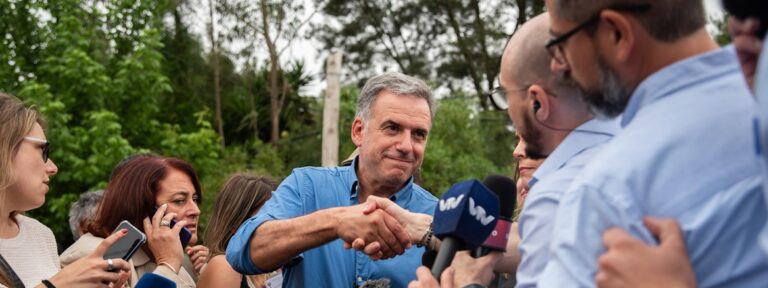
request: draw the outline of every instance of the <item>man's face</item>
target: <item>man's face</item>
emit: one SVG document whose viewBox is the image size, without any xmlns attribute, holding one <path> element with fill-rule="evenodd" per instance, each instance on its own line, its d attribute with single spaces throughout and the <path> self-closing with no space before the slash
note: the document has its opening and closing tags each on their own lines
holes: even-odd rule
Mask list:
<svg viewBox="0 0 768 288">
<path fill-rule="evenodd" d="M 363 173 L 358 177 L 372 177 L 369 181 L 387 186 L 402 186 L 421 165 L 427 141 L 427 137 L 431 127 L 431 117 L 429 105 L 424 99 L 409 95 L 396 95 L 384 90 L 378 96 L 371 108 L 370 119 L 364 124 L 360 118 L 356 118 L 353 124 L 352 139 L 360 149 L 359 168 Z"/>
<path fill-rule="evenodd" d="M 631 94 L 628 90 L 622 83 L 618 74 L 604 61 L 602 57 L 598 57 L 597 63 L 598 65 L 598 74 L 600 78 L 600 89 L 592 91 L 586 90 L 582 91 L 586 101 L 589 105 L 590 109 L 595 115 L 607 118 L 613 118 L 621 114 L 626 108 Z"/>
<path fill-rule="evenodd" d="M 559 57 L 553 57 L 550 67 L 553 72 L 561 74 L 565 80 L 577 83 L 580 88 L 585 91 L 590 92 L 589 95 L 595 95 L 599 93 L 600 84 L 597 76 L 598 68 L 595 64 L 597 56 L 594 43 L 588 34 L 586 29 L 582 29 L 565 40 L 551 48 Z M 550 21 L 550 34 L 553 39 L 562 36 L 578 26 L 579 23 L 561 18 L 558 10 L 554 6 L 554 0 L 547 0 L 546 3 L 548 8 Z"/>
<path fill-rule="evenodd" d="M 595 42 L 595 38 L 599 36 L 599 29 L 594 35 L 590 35 L 586 30 L 582 30 L 570 37 L 567 41 L 560 43 L 558 48 L 560 57 L 553 57 L 550 65 L 553 72 L 558 73 L 567 82 L 571 82 L 572 86 L 579 88 L 594 114 L 608 118 L 612 118 L 622 113 L 626 107 L 631 94 L 623 84 L 618 73 L 607 62 Z M 579 25 L 578 23 L 560 18 L 558 9 L 553 9 L 553 0 L 547 0 L 550 18 L 550 32 L 554 38 L 566 33 Z"/>
<path fill-rule="evenodd" d="M 545 158 L 547 154 L 544 147 L 541 128 L 534 124 L 532 112 L 527 109 L 526 101 L 519 95 L 514 95 L 520 93 L 527 93 L 524 89 L 523 91 L 507 91 L 507 96 L 509 103 L 508 113 L 510 118 L 514 124 L 517 132 L 520 137 L 527 140 L 524 149 L 527 158 L 538 160 Z"/>
<path fill-rule="evenodd" d="M 501 61 L 502 65 L 499 77 L 500 84 L 505 92 L 508 104 L 507 112 L 515 127 L 518 134 L 522 138 L 526 139 L 525 152 L 528 158 L 535 159 L 541 159 L 546 157 L 541 131 L 539 125 L 534 125 L 533 112 L 531 104 L 531 100 L 526 97 L 528 87 L 523 86 L 515 81 L 517 71 L 510 71 L 514 69 L 507 68 L 510 62 L 515 60 L 508 60 L 504 58 L 511 57 L 507 52 Z"/>
<path fill-rule="evenodd" d="M 758 61 L 762 50 L 763 42 L 758 36 L 760 25 L 760 21 L 755 18 L 739 19 L 735 17 L 729 17 L 728 30 L 731 36 L 744 75 L 749 85 L 753 86 L 754 82 L 754 78 Z"/>
</svg>

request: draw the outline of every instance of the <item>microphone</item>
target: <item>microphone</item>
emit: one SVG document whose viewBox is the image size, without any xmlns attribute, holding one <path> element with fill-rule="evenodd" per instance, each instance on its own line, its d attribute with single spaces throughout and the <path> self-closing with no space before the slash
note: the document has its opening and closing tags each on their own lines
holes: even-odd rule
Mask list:
<svg viewBox="0 0 768 288">
<path fill-rule="evenodd" d="M 506 247 L 510 231 L 512 215 L 516 205 L 516 184 L 511 178 L 500 175 L 488 175 L 482 183 L 498 196 L 500 201 L 500 209 L 499 218 L 495 228 L 490 235 L 480 247 L 472 251 L 472 256 L 476 258 L 484 256 L 493 251 L 497 251 L 506 252 Z"/>
<path fill-rule="evenodd" d="M 453 185 L 441 198 L 437 206 L 433 220 L 433 234 L 443 241 L 438 253 L 431 271 L 438 280 L 441 274 L 451 263 L 455 254 L 458 250 L 475 249 L 481 245 L 495 227 L 499 213 L 499 198 L 477 180 L 468 180 Z"/>
<path fill-rule="evenodd" d="M 152 273 L 145 273 L 139 280 L 137 284 L 132 287 L 137 288 L 176 288 L 176 283 L 169 279 L 159 275 Z"/>
</svg>

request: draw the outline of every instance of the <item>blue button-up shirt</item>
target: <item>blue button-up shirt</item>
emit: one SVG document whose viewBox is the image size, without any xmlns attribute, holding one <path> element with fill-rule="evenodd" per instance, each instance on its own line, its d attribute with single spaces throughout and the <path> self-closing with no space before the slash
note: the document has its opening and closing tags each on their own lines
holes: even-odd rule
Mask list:
<svg viewBox="0 0 768 288">
<path fill-rule="evenodd" d="M 358 205 L 359 201 L 357 192 L 356 159 L 351 166 L 326 168 L 310 167 L 296 169 L 284 180 L 259 212 L 243 224 L 229 242 L 226 253 L 227 260 L 237 272 L 245 274 L 258 274 L 268 272 L 259 270 L 250 259 L 249 239 L 258 227 L 266 221 L 292 218 L 313 213 L 318 210 L 336 207 Z M 415 271 L 421 264 L 421 259 L 424 249 L 413 246 L 403 254 L 387 260 L 372 261 L 364 252 L 344 249 L 342 239 L 337 239 L 323 245 L 303 252 L 283 267 L 283 287 L 350 287 L 363 284 L 366 280 L 390 279 L 392 287 L 406 287 L 410 281 L 415 280 Z M 413 183 L 411 179 L 404 187 L 390 198 L 398 205 L 412 212 L 433 214 L 438 200 L 427 191 Z"/>
<path fill-rule="evenodd" d="M 593 287 L 598 257 L 606 251 L 601 238 L 603 232 L 610 227 L 622 228 L 648 244 L 658 243 L 642 223 L 644 216 L 675 218 L 680 223 L 698 284 L 702 287 L 764 287 L 768 281 L 768 261 L 758 245 L 757 235 L 766 222 L 766 207 L 763 196 L 761 163 L 756 156 L 753 123 L 755 119 L 754 102 L 742 77 L 733 49 L 720 49 L 671 64 L 648 77 L 636 88 L 622 117 L 622 129 L 587 166 L 564 195 L 558 210 L 549 262 L 540 278 L 539 285 L 546 287 Z"/>
<path fill-rule="evenodd" d="M 519 229 L 521 237 L 519 248 L 522 258 L 517 273 L 517 287 L 536 287 L 539 276 L 544 269 L 549 259 L 549 245 L 553 230 L 556 214 L 561 197 L 584 167 L 600 149 L 604 143 L 608 142 L 620 129 L 619 119 L 603 120 L 593 119 L 582 124 L 567 136 L 547 158 L 535 172 L 529 183 L 531 189 L 526 200 L 519 222 Z"/>
<path fill-rule="evenodd" d="M 760 122 L 757 130 L 758 136 L 761 145 L 758 145 L 758 152 L 762 157 L 765 168 L 768 167 L 768 37 L 766 37 L 757 68 L 753 84 L 756 98 Z M 768 222 L 761 235 L 760 240 L 764 250 L 768 253 Z M 767 201 L 766 205 L 768 205 L 768 169 L 765 169 L 766 173 L 764 177 L 764 184 L 765 198 Z"/>
</svg>

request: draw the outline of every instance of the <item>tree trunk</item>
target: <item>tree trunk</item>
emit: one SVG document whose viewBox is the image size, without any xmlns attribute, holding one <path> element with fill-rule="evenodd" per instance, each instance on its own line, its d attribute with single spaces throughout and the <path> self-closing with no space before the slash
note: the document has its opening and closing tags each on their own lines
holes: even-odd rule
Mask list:
<svg viewBox="0 0 768 288">
<path fill-rule="evenodd" d="M 326 62 L 327 80 L 327 85 L 325 99 L 324 103 L 322 137 L 322 165 L 328 167 L 338 165 L 339 131 L 340 79 L 341 73 L 342 51 L 336 51 L 331 54 Z"/>
<path fill-rule="evenodd" d="M 279 138 L 280 122 L 280 116 L 282 108 L 284 94 L 282 96 L 279 78 L 282 74 L 280 70 L 279 55 L 274 41 L 271 37 L 270 33 L 268 8 L 266 0 L 262 0 L 260 1 L 263 26 L 262 33 L 268 48 L 270 59 L 269 84 L 268 91 L 270 96 L 271 116 L 271 133 L 270 142 L 273 147 L 277 148 Z"/>
<path fill-rule="evenodd" d="M 223 121 L 221 111 L 221 102 L 220 79 L 220 67 L 218 51 L 217 47 L 218 43 L 215 37 L 215 31 L 214 6 L 212 0 L 208 0 L 209 7 L 210 25 L 208 31 L 209 37 L 211 41 L 211 52 L 213 70 L 214 86 L 215 114 L 215 120 L 218 133 L 220 137 L 220 143 L 222 152 L 226 146 L 225 137 L 223 129 Z"/>
</svg>

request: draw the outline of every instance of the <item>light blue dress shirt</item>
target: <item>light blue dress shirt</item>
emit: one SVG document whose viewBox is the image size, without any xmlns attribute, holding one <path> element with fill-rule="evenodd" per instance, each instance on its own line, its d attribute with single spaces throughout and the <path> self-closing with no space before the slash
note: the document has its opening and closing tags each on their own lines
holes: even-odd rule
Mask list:
<svg viewBox="0 0 768 288">
<path fill-rule="evenodd" d="M 760 121 L 758 132 L 758 136 L 761 144 L 759 152 L 762 156 L 763 162 L 766 169 L 766 173 L 768 173 L 768 145 L 768 36 L 765 41 L 763 47 L 754 80 L 754 90 L 757 101 L 758 113 Z M 764 250 L 768 253 L 768 222 L 766 226 L 761 234 L 760 241 Z M 765 197 L 767 201 L 765 205 L 768 205 L 768 174 L 764 175 L 764 185 Z"/>
<path fill-rule="evenodd" d="M 645 79 L 636 89 L 622 117 L 623 130 L 615 136 L 587 166 L 562 198 L 555 225 L 550 260 L 540 278 L 539 285 L 543 287 L 593 287 L 598 257 L 606 251 L 601 239 L 603 231 L 611 227 L 619 227 L 650 245 L 658 243 L 642 223 L 644 216 L 675 218 L 680 223 L 699 287 L 766 287 L 768 283 L 768 260 L 762 252 L 757 241 L 758 234 L 766 222 L 766 208 L 762 187 L 762 166 L 755 149 L 754 124 L 755 118 L 754 101 L 746 85 L 733 49 L 727 48 L 699 55 L 671 64 Z"/>
<path fill-rule="evenodd" d="M 351 166 L 323 168 L 315 167 L 297 168 L 284 180 L 258 213 L 243 224 L 229 242 L 226 253 L 226 259 L 235 270 L 243 274 L 260 274 L 270 271 L 261 271 L 250 260 L 249 240 L 254 231 L 263 223 L 270 220 L 287 219 L 309 214 L 322 209 L 360 204 L 357 195 L 357 176 L 354 168 L 357 163 L 356 158 Z M 421 259 L 424 249 L 414 246 L 403 254 L 387 260 L 372 261 L 364 252 L 344 249 L 342 240 L 337 239 L 318 247 L 305 251 L 283 267 L 283 287 L 350 287 L 363 284 L 366 280 L 390 279 L 392 287 L 406 287 L 410 281 L 415 280 L 415 271 L 421 264 Z M 411 178 L 406 186 L 390 198 L 398 205 L 413 212 L 433 215 L 438 199 L 414 183 Z"/>
<path fill-rule="evenodd" d="M 521 255 L 521 262 L 516 273 L 517 287 L 536 287 L 539 276 L 544 269 L 549 259 L 549 245 L 553 230 L 556 214 L 561 197 L 584 167 L 600 149 L 602 145 L 610 140 L 620 129 L 619 118 L 611 120 L 601 120 L 595 119 L 585 122 L 568 135 L 547 158 L 535 172 L 529 183 L 531 189 L 527 197 L 519 222 L 519 230 L 521 237 L 519 248 Z"/>
</svg>

